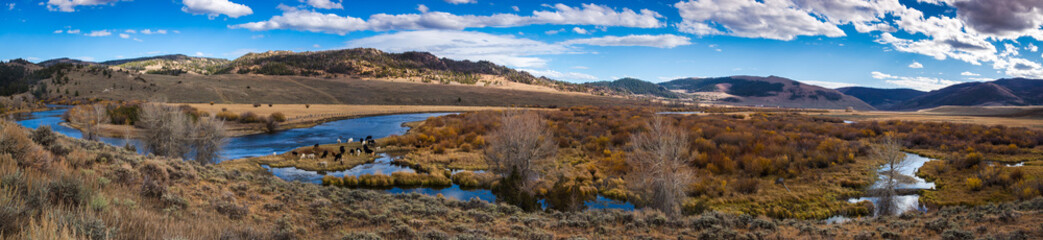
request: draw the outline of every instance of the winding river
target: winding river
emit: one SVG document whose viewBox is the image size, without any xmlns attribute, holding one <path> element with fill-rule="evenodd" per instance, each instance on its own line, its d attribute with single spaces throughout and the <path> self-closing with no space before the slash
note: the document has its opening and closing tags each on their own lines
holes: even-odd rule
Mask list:
<svg viewBox="0 0 1043 240">
<path fill-rule="evenodd" d="M 333 143 L 338 138 L 344 139 L 351 138 L 359 139 L 368 136 L 379 138 L 407 133 L 408 128 L 404 123 L 424 120 L 428 118 L 447 115 L 455 113 L 421 113 L 419 114 L 401 114 L 355 118 L 328 122 L 308 128 L 292 129 L 269 134 L 257 134 L 230 138 L 221 153 L 222 159 L 235 159 L 268 155 L 285 152 L 301 146 Z M 396 172 L 414 172 L 410 168 L 391 164 L 394 157 L 383 153 L 375 162 L 365 164 L 343 171 L 321 173 L 289 167 L 281 168 L 264 167 L 274 175 L 288 181 L 298 181 L 319 184 L 324 175 L 342 176 L 349 175 L 354 176 L 377 173 L 388 174 Z M 64 106 L 52 106 L 53 110 L 14 115 L 15 120 L 22 126 L 34 129 L 41 126 L 49 126 L 56 132 L 75 138 L 82 138 L 83 134 L 79 130 L 62 125 L 61 117 L 68 109 Z M 496 196 L 488 189 L 462 189 L 455 184 L 446 188 L 394 188 L 383 190 L 390 193 L 418 193 L 430 195 L 442 195 L 446 197 L 465 201 L 474 198 L 492 202 L 496 202 Z M 588 209 L 616 209 L 633 210 L 635 206 L 629 203 L 598 196 L 595 200 L 584 203 Z M 141 154 L 143 150 L 142 144 L 139 140 L 102 137 L 99 141 L 118 146 L 129 144 L 135 145 Z"/>
</svg>

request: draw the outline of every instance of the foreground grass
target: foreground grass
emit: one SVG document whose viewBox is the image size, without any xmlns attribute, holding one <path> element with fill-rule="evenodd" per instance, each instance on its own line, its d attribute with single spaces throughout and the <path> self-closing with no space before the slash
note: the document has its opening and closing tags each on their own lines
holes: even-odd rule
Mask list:
<svg viewBox="0 0 1043 240">
<path fill-rule="evenodd" d="M 861 239 L 884 238 L 928 238 L 969 239 L 984 237 L 1011 239 L 1043 238 L 1043 199 L 1006 204 L 975 207 L 951 207 L 928 213 L 874 219 L 866 218 L 838 225 L 827 225 L 817 221 L 772 219 L 762 216 L 740 215 L 712 212 L 680 217 L 670 217 L 651 211 L 524 212 L 514 206 L 476 201 L 460 201 L 417 194 L 387 194 L 377 191 L 330 187 L 281 180 L 270 175 L 231 170 L 174 159 L 141 156 L 112 146 L 62 137 L 43 145 L 28 139 L 25 129 L 4 122 L 0 166 L 0 227 L 3 238 L 24 239 L 412 239 L 485 239 L 494 238 L 549 239 L 581 238 L 592 239 L 632 238 L 643 239 L 689 238 L 712 239 L 818 238 Z"/>
</svg>

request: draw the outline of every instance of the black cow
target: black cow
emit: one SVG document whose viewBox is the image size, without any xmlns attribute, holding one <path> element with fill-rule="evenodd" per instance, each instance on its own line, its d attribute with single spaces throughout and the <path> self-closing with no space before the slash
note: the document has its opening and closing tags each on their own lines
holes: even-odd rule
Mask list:
<svg viewBox="0 0 1043 240">
<path fill-rule="evenodd" d="M 323 153 L 320 158 L 326 158 L 328 156 L 329 152 L 325 150 L 324 149 Z"/>
<path fill-rule="evenodd" d="M 339 149 L 341 154 L 345 153 L 346 151 L 346 150 L 345 146 L 340 146 L 340 148 Z"/>
</svg>

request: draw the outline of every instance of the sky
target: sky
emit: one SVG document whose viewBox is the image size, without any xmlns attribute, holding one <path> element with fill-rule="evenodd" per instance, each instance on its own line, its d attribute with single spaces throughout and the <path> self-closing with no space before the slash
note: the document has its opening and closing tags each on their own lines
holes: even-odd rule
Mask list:
<svg viewBox="0 0 1043 240">
<path fill-rule="evenodd" d="M 1043 78 L 1043 55 L 1037 47 L 1043 45 L 1043 0 L 755 0 L 593 1 L 393 0 L 373 1 L 353 0 L 31 0 L 0 0 L 0 59 L 22 58 L 35 62 L 61 57 L 97 61 L 170 54 L 236 59 L 246 53 L 272 50 L 317 51 L 362 47 L 375 48 L 390 52 L 425 51 L 450 59 L 487 60 L 538 75 L 571 82 L 586 82 L 630 77 L 656 82 L 688 77 L 714 77 L 738 75 L 779 76 L 832 88 L 847 86 L 933 90 L 957 83 L 1017 77 Z"/>
</svg>

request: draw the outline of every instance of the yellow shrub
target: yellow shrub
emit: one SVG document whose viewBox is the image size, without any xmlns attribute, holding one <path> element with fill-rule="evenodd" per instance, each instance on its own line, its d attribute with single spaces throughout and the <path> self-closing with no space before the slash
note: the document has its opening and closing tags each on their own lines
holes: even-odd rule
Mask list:
<svg viewBox="0 0 1043 240">
<path fill-rule="evenodd" d="M 971 178 L 967 178 L 965 182 L 968 188 L 969 187 L 971 190 L 976 191 L 981 190 L 983 184 L 982 180 L 976 177 L 969 177 Z"/>
</svg>

